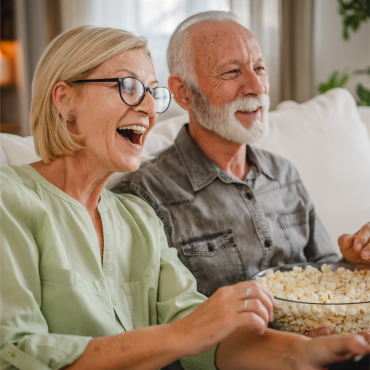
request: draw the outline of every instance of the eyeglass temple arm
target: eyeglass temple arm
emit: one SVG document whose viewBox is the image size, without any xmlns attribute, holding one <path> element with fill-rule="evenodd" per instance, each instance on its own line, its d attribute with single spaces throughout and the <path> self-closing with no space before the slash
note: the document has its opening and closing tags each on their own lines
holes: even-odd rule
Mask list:
<svg viewBox="0 0 370 370">
<path fill-rule="evenodd" d="M 111 78 L 107 79 L 91 79 L 81 80 L 73 81 L 73 83 L 77 83 L 92 82 L 118 82 L 122 79 L 118 78 Z"/>
</svg>

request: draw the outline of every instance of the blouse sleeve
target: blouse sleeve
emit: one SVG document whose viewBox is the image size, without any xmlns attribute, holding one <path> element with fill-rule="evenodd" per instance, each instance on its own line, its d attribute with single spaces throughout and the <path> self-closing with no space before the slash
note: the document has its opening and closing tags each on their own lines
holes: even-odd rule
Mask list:
<svg viewBox="0 0 370 370">
<path fill-rule="evenodd" d="M 162 249 L 159 285 L 157 306 L 158 318 L 159 323 L 169 323 L 177 320 L 189 314 L 208 298 L 197 292 L 197 287 L 195 278 L 185 266 L 181 262 L 178 258 L 176 249 L 167 247 Z M 201 370 L 216 369 L 214 362 L 217 345 L 214 348 L 200 355 L 192 357 L 188 357 L 180 359 L 182 365 L 185 370 L 190 370 L 197 369 Z M 162 245 L 167 245 L 167 239 L 163 230 L 162 237 L 163 238 Z"/>
<path fill-rule="evenodd" d="M 36 370 L 60 369 L 74 362 L 85 350 L 88 343 L 91 338 L 72 335 L 51 334 L 48 330 L 48 326 L 41 310 L 42 299 L 41 294 L 41 285 L 39 269 L 39 251 L 37 243 L 37 221 L 34 207 L 38 197 L 26 187 L 1 176 L 0 181 L 1 192 L 0 198 L 1 243 L 0 248 L 0 309 L 1 313 L 0 324 L 0 338 L 1 342 L 0 359 L 0 369 Z"/>
</svg>

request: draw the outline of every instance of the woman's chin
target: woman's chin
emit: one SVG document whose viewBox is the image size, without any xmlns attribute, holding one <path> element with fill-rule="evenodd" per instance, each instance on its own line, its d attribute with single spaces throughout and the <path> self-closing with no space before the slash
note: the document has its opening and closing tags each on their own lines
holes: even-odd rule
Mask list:
<svg viewBox="0 0 370 370">
<path fill-rule="evenodd" d="M 118 161 L 115 163 L 116 171 L 114 172 L 123 172 L 121 173 L 130 172 L 134 172 L 138 170 L 140 166 L 140 156 L 138 157 L 135 156 L 134 158 L 125 158 L 125 160 Z"/>
</svg>

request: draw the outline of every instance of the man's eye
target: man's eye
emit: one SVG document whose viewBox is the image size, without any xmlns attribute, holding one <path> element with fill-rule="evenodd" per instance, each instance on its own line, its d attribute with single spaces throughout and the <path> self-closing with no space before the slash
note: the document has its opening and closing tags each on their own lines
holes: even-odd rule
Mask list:
<svg viewBox="0 0 370 370">
<path fill-rule="evenodd" d="M 236 69 L 232 69 L 234 70 L 231 70 L 225 73 L 226 74 L 231 74 L 236 73 L 239 71 Z"/>
<path fill-rule="evenodd" d="M 257 67 L 256 70 L 265 70 L 265 68 L 263 67 Z"/>
</svg>

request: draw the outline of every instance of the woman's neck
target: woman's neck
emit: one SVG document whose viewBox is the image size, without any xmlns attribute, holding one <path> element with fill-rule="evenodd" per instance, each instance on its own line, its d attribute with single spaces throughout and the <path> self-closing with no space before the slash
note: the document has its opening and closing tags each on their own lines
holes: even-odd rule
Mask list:
<svg viewBox="0 0 370 370">
<path fill-rule="evenodd" d="M 41 161 L 29 164 L 48 181 L 61 190 L 79 202 L 90 212 L 96 210 L 99 201 L 100 195 L 106 183 L 113 172 L 102 171 L 97 164 L 90 158 L 81 158 L 84 154 L 77 155 L 67 155 L 61 158 L 56 159 L 51 163 L 47 165 Z"/>
</svg>

